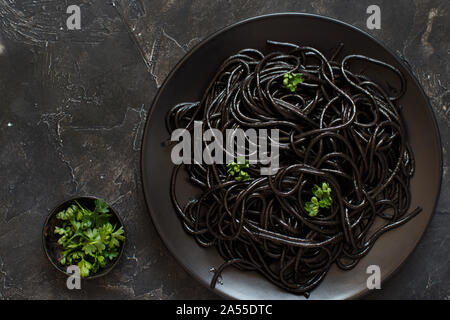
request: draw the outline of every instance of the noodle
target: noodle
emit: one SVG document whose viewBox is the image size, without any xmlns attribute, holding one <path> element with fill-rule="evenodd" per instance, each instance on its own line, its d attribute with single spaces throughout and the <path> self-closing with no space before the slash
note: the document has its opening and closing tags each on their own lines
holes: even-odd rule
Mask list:
<svg viewBox="0 0 450 320">
<path fill-rule="evenodd" d="M 226 129 L 275 128 L 279 130 L 279 170 L 272 176 L 259 175 L 260 164 L 252 164 L 248 170 L 252 179 L 248 181 L 236 181 L 227 172 L 227 164 L 189 164 L 176 166 L 172 174 L 171 199 L 185 229 L 202 246 L 216 248 L 225 261 L 216 271 L 211 283 L 213 287 L 224 268 L 232 265 L 241 270 L 257 271 L 274 284 L 288 291 L 307 296 L 323 279 L 333 264 L 344 270 L 352 269 L 369 251 L 382 234 L 407 222 L 421 211 L 420 207 L 408 213 L 411 200 L 409 182 L 414 173 L 414 159 L 400 113 L 401 109 L 398 102 L 406 90 L 406 80 L 398 69 L 381 61 L 360 55 L 348 55 L 337 61 L 342 45 L 327 59 L 318 49 L 293 44 L 268 41 L 269 45 L 280 49 L 268 54 L 252 49 L 244 49 L 224 61 L 199 102 L 189 102 L 176 105 L 167 113 L 166 122 L 169 133 L 181 127 L 193 132 L 194 121 L 202 121 L 205 129 L 219 129 L 223 134 Z M 203 190 L 202 194 L 182 207 L 178 202 L 175 190 L 178 172 L 183 165 L 192 182 Z M 350 71 L 353 63 L 374 65 L 396 75 L 401 85 L 387 88 L 361 73 Z M 306 202 L 311 199 L 313 186 L 325 182 L 329 185 L 333 202 L 329 209 L 321 209 L 318 215 L 311 217 L 305 209 Z M 305 79 L 293 93 L 283 86 L 283 75 L 289 72 L 299 72 Z M 375 223 L 376 218 L 384 223 Z"/>
</svg>

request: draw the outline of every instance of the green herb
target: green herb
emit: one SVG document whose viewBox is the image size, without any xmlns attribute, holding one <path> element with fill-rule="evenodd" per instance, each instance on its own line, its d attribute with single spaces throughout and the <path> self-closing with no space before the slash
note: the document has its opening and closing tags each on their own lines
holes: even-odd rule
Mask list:
<svg viewBox="0 0 450 320">
<path fill-rule="evenodd" d="M 117 228 L 109 222 L 110 215 L 108 205 L 102 200 L 95 200 L 95 207 L 94 211 L 83 208 L 78 202 L 77 203 L 56 214 L 57 219 L 62 221 L 61 226 L 55 226 L 54 233 L 62 236 L 57 240 L 63 251 L 60 263 L 64 265 L 70 265 L 77 264 L 80 269 L 80 274 L 83 278 L 95 273 L 110 261 L 117 257 L 121 241 L 125 240 L 123 227 Z"/>
<path fill-rule="evenodd" d="M 233 161 L 227 164 L 227 172 L 232 176 L 233 176 L 236 181 L 246 181 L 251 180 L 251 178 L 249 174 L 245 171 L 243 170 L 250 168 L 249 161 L 247 160 L 245 160 L 245 162 L 243 157 L 238 157 L 238 162 L 236 163 Z"/>
<path fill-rule="evenodd" d="M 313 217 L 317 215 L 319 211 L 319 208 L 330 208 L 332 203 L 331 193 L 331 189 L 327 183 L 323 182 L 321 187 L 315 184 L 312 190 L 313 196 L 310 201 L 306 203 L 304 208 L 308 212 L 309 216 Z"/>
<path fill-rule="evenodd" d="M 288 72 L 283 75 L 283 85 L 292 92 L 295 92 L 299 83 L 303 83 L 304 80 L 301 74 L 297 73 Z"/>
</svg>

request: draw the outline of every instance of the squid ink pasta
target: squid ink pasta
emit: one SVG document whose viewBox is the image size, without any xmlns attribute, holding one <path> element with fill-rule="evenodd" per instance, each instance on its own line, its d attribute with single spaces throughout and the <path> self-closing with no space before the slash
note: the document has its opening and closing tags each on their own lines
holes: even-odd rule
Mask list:
<svg viewBox="0 0 450 320">
<path fill-rule="evenodd" d="M 392 65 L 366 56 L 356 54 L 341 56 L 342 44 L 328 57 L 315 48 L 288 43 L 268 41 L 271 52 L 266 54 L 254 49 L 244 49 L 226 59 L 210 82 L 199 101 L 181 103 L 171 108 L 166 117 L 166 124 L 169 134 L 180 127 L 193 132 L 195 121 L 202 121 L 204 130 L 213 128 L 223 132 L 227 129 L 279 129 L 279 169 L 274 175 L 260 175 L 261 164 L 246 164 L 246 179 L 236 179 L 229 164 L 186 164 L 176 165 L 172 174 L 171 191 L 172 202 L 183 227 L 202 247 L 214 247 L 225 261 L 217 268 L 211 282 L 213 289 L 223 269 L 231 266 L 246 271 L 255 271 L 277 286 L 290 292 L 308 297 L 311 291 L 318 286 L 333 264 L 343 270 L 351 270 L 367 254 L 381 235 L 409 221 L 421 211 L 420 207 L 410 210 L 410 180 L 414 173 L 414 159 L 402 118 L 399 100 L 406 90 L 406 80 L 400 71 Z M 202 194 L 184 204 L 179 203 L 175 189 L 179 170 L 186 170 L 191 183 L 202 189 Z M 354 65 L 375 67 L 398 79 L 388 85 L 355 71 Z"/>
</svg>

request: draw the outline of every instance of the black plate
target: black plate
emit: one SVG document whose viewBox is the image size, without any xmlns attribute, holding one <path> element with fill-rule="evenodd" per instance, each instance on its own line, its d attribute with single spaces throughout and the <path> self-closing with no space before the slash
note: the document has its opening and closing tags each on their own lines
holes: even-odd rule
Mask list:
<svg viewBox="0 0 450 320">
<path fill-rule="evenodd" d="M 416 172 L 411 182 L 412 201 L 411 208 L 422 206 L 424 211 L 405 225 L 382 236 L 364 259 L 351 271 L 341 271 L 334 265 L 323 282 L 312 292 L 310 299 L 340 299 L 357 298 L 367 292 L 367 266 L 380 265 L 382 282 L 400 267 L 419 242 L 433 214 L 440 189 L 442 162 L 440 138 L 434 116 L 426 96 L 414 76 L 393 53 L 365 32 L 340 21 L 316 15 L 291 13 L 267 15 L 246 20 L 224 29 L 206 39 L 189 52 L 177 65 L 164 82 L 154 100 L 145 129 L 142 150 L 142 177 L 146 201 L 155 226 L 167 247 L 184 267 L 204 285 L 208 286 L 212 276 L 209 268 L 219 266 L 223 261 L 214 249 L 203 249 L 184 231 L 171 203 L 169 193 L 170 177 L 173 166 L 170 157 L 170 148 L 161 144 L 170 137 L 165 127 L 164 117 L 171 106 L 181 102 L 199 100 L 209 81 L 225 58 L 244 48 L 255 48 L 266 52 L 270 51 L 265 40 L 283 41 L 312 46 L 327 54 L 341 42 L 345 44 L 342 54 L 358 53 L 385 61 L 397 67 L 405 74 L 407 82 L 407 92 L 400 102 L 404 106 L 403 115 L 407 128 L 411 145 L 416 158 Z M 223 274 L 223 285 L 217 285 L 215 291 L 226 298 L 249 299 L 305 299 L 276 287 L 255 272 L 244 272 L 229 267 Z M 178 178 L 177 192 L 181 201 L 192 198 L 197 192 L 183 177 Z"/>
</svg>

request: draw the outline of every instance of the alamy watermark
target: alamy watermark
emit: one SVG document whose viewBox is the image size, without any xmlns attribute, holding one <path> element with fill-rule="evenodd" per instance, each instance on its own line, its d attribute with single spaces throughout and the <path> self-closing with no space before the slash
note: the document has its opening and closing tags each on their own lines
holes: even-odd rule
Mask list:
<svg viewBox="0 0 450 320">
<path fill-rule="evenodd" d="M 366 284 L 368 289 L 370 290 L 377 289 L 381 289 L 381 270 L 379 266 L 377 265 L 369 265 L 366 270 L 366 273 L 371 275 L 367 278 Z"/>
<path fill-rule="evenodd" d="M 68 278 L 66 282 L 66 285 L 69 290 L 77 289 L 81 289 L 81 275 L 79 267 L 76 265 L 71 265 L 67 267 L 67 274 L 71 274 Z"/>
<path fill-rule="evenodd" d="M 66 25 L 68 30 L 80 30 L 81 28 L 81 10 L 79 6 L 77 5 L 71 5 L 67 7 L 66 13 L 71 15 L 67 18 L 66 23 Z"/>
<path fill-rule="evenodd" d="M 271 175 L 276 173 L 279 168 L 279 129 L 255 129 L 251 128 L 246 130 L 239 128 L 225 130 L 225 138 L 219 129 L 211 128 L 203 131 L 203 121 L 194 121 L 193 137 L 189 130 L 185 129 L 177 129 L 172 132 L 171 139 L 172 142 L 179 142 L 172 148 L 171 155 L 171 159 L 173 163 L 177 165 L 182 164 L 228 164 L 236 158 L 239 164 L 248 159 L 250 164 L 261 164 L 260 175 Z"/>
<path fill-rule="evenodd" d="M 367 8 L 366 13 L 371 15 L 367 18 L 366 24 L 367 28 L 371 30 L 376 29 L 381 29 L 381 10 L 379 6 L 377 5 L 371 5 Z"/>
</svg>

